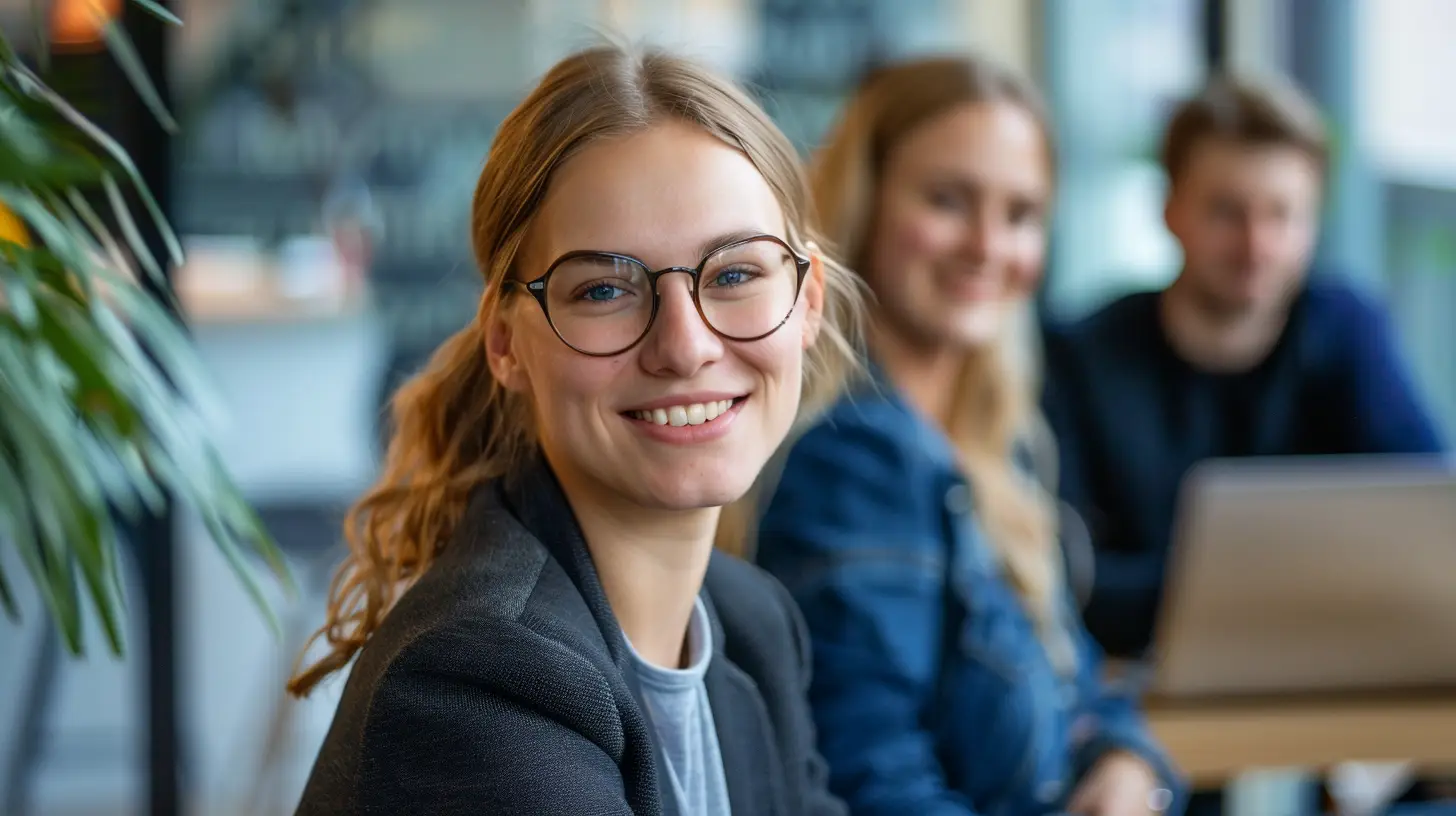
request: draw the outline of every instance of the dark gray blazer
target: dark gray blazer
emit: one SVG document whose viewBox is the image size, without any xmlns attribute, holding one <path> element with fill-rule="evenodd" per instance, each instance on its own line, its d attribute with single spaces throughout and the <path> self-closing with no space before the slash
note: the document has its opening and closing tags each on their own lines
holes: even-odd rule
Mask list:
<svg viewBox="0 0 1456 816">
<path fill-rule="evenodd" d="M 538 461 L 516 479 L 482 487 L 446 550 L 374 633 L 355 665 L 298 809 L 298 814 L 676 814 L 674 798 L 662 793 L 666 775 L 623 639 L 569 506 L 547 465 Z M 785 590 L 758 568 L 715 552 L 703 587 L 716 647 L 706 678 L 734 813 L 750 816 L 843 814 L 843 806 L 826 792 L 826 766 L 817 752 L 807 700 L 809 653 L 804 623 Z"/>
</svg>

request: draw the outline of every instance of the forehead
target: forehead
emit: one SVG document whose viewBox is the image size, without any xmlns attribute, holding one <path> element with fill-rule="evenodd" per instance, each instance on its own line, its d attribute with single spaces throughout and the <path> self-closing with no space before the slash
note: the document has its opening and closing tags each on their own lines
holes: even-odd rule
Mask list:
<svg viewBox="0 0 1456 816">
<path fill-rule="evenodd" d="M 1219 139 L 1209 139 L 1196 145 L 1190 153 L 1178 186 L 1197 192 L 1218 193 L 1245 191 L 1250 193 L 1294 195 L 1316 192 L 1320 182 L 1320 172 L 1317 160 L 1291 145 L 1244 143 Z"/>
<path fill-rule="evenodd" d="M 613 251 L 633 255 L 654 266 L 696 265 L 706 245 L 718 236 L 755 231 L 785 237 L 785 215 L 771 188 L 746 156 L 705 131 L 685 124 L 664 123 L 623 138 L 604 141 L 588 147 L 559 167 L 529 236 L 530 262 L 542 267 L 566 252 L 578 250 Z"/>
<path fill-rule="evenodd" d="M 1045 138 L 1035 117 L 1020 107 L 1009 103 L 971 103 L 958 106 L 917 126 L 891 151 L 890 167 L 915 176 L 948 175 L 981 186 L 1001 186 L 1030 194 L 1043 192 L 1050 184 L 1050 158 Z"/>
</svg>

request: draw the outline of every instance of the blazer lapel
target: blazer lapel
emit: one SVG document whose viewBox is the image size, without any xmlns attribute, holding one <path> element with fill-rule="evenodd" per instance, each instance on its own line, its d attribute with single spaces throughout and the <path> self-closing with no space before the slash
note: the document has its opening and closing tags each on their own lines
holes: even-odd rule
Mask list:
<svg viewBox="0 0 1456 816">
<path fill-rule="evenodd" d="M 628 652 L 625 639 L 610 606 L 572 510 L 549 466 L 540 456 L 511 478 L 505 491 L 506 500 L 522 523 L 546 548 L 566 572 L 583 597 L 602 635 L 612 661 L 622 674 L 635 705 L 621 708 L 629 749 L 623 764 L 640 769 L 643 775 L 642 784 L 652 789 L 663 816 L 682 816 L 670 786 L 666 760 L 653 730 L 650 712 L 645 704 L 639 681 Z"/>
<path fill-rule="evenodd" d="M 771 816 L 785 813 L 782 803 L 782 767 L 765 705 L 754 681 L 723 652 L 724 634 L 710 600 L 704 597 L 713 629 L 714 653 L 705 678 L 705 684 L 713 715 L 732 812 L 754 816 Z"/>
</svg>

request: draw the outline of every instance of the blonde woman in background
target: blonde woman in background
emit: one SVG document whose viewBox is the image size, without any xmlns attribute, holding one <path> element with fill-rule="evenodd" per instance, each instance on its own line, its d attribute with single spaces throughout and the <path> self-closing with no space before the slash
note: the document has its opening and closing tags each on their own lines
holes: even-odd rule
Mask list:
<svg viewBox="0 0 1456 816">
<path fill-rule="evenodd" d="M 813 646 L 812 706 L 833 789 L 857 814 L 938 815 L 1075 813 L 1124 816 L 1181 808 L 1181 786 L 1129 700 L 1109 695 L 1099 679 L 1099 654 L 1082 627 L 1065 580 L 1054 501 L 1028 471 L 1025 443 L 1039 423 L 1027 367 L 1027 314 L 1042 272 L 1054 178 L 1052 145 L 1042 104 L 1029 84 L 998 66 L 978 59 L 936 58 L 890 66 L 867 78 L 819 156 L 811 179 L 828 236 L 877 296 L 868 334 L 873 381 L 850 395 L 794 444 L 758 526 L 758 560 L 788 586 L 808 620 Z"/>
<path fill-rule="evenodd" d="M 299 813 L 680 814 L 833 814 L 843 806 L 828 795 L 806 700 L 808 655 L 803 623 L 782 587 L 749 564 L 712 552 L 721 507 L 743 496 L 798 417 L 830 403 L 857 358 L 835 320 L 855 313 L 845 272 L 815 250 L 808 185 L 791 145 L 744 93 L 691 63 L 665 55 L 597 47 L 558 64 L 502 124 L 480 177 L 472 210 L 474 251 L 487 285 L 475 320 L 446 342 L 394 399 L 394 433 L 381 477 L 350 515 L 351 552 L 332 588 L 324 658 L 292 680 L 297 694 L 355 661 L 338 712 L 303 796 Z"/>
</svg>

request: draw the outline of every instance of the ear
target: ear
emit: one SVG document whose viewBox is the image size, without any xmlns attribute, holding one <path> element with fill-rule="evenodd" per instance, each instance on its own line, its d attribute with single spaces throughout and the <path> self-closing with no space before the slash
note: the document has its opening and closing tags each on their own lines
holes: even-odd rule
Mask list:
<svg viewBox="0 0 1456 816">
<path fill-rule="evenodd" d="M 511 311 L 505 304 L 498 304 L 486 318 L 483 330 L 486 355 L 493 377 L 506 389 L 515 392 L 522 392 L 528 389 L 529 381 L 525 370 L 516 354 Z"/>
<path fill-rule="evenodd" d="M 806 308 L 806 314 L 803 324 L 802 345 L 804 349 L 808 349 L 816 342 L 822 327 L 826 292 L 826 274 L 824 258 L 818 246 L 811 242 L 808 246 L 810 257 L 810 268 L 805 282 L 803 295 Z"/>
</svg>

